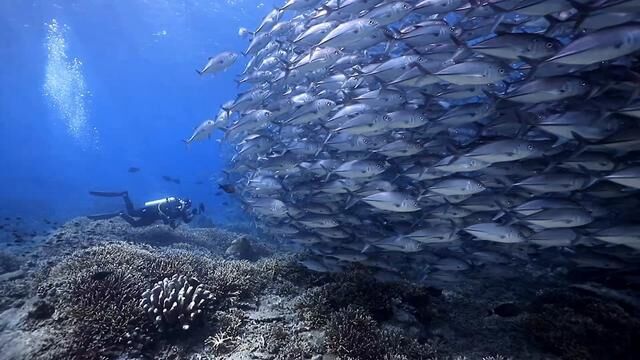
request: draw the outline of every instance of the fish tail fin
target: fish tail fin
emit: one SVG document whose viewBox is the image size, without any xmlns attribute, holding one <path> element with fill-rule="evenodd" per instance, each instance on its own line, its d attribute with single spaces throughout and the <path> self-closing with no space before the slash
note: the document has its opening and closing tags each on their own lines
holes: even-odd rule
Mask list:
<svg viewBox="0 0 640 360">
<path fill-rule="evenodd" d="M 545 60 L 536 60 L 532 59 L 522 56 L 518 56 L 518 59 L 522 62 L 530 67 L 529 71 L 527 73 L 523 78 L 518 81 L 521 82 L 531 79 L 537 71 L 539 67 L 544 61 Z"/>
<path fill-rule="evenodd" d="M 512 217 L 511 215 L 511 211 L 505 207 L 497 200 L 493 203 L 501 210 L 490 220 L 495 221 L 496 221 L 506 216 Z"/>
<path fill-rule="evenodd" d="M 348 196 L 345 203 L 345 207 L 344 210 L 347 210 L 352 207 L 356 205 L 360 200 L 353 192 L 349 191 L 348 192 Z"/>
<path fill-rule="evenodd" d="M 490 32 L 495 33 L 499 32 L 501 30 L 497 30 L 501 23 L 504 18 L 505 14 L 503 13 L 499 13 L 499 15 L 497 16 L 495 21 L 492 27 L 491 28 Z M 511 30 L 508 32 L 511 32 L 512 29 L 508 29 Z"/>
<path fill-rule="evenodd" d="M 221 109 L 224 110 L 227 117 L 230 117 L 232 112 L 232 108 L 230 107 L 221 106 Z M 219 128 L 223 131 L 225 131 L 229 129 L 227 129 Z"/>
<path fill-rule="evenodd" d="M 410 227 L 408 228 L 412 230 L 417 226 L 428 216 L 428 212 L 424 211 L 422 215 L 417 219 L 413 222 L 412 222 Z"/>
<path fill-rule="evenodd" d="M 459 47 L 464 48 L 468 48 L 468 47 L 467 43 L 463 40 L 460 39 L 453 34 L 450 34 L 450 39 L 453 43 Z"/>
<path fill-rule="evenodd" d="M 359 65 L 356 65 L 352 67 L 351 70 L 358 75 L 363 76 L 368 74 L 364 73 Z"/>
<path fill-rule="evenodd" d="M 590 145 L 594 144 L 595 143 L 585 138 L 576 132 L 572 131 L 571 133 L 574 140 L 578 141 L 578 145 L 575 151 L 571 154 L 570 153 L 569 159 L 574 158 L 580 155 L 588 149 Z"/>
<path fill-rule="evenodd" d="M 332 137 L 334 133 L 329 130 L 330 129 L 324 128 L 330 131 L 329 132 L 327 136 L 323 142 L 323 146 L 325 146 L 331 138 Z"/>
<path fill-rule="evenodd" d="M 333 13 L 335 9 L 332 8 L 325 4 L 324 4 L 320 6 L 320 9 L 324 10 L 328 13 L 324 16 L 327 17 Z M 337 3 L 337 9 L 341 8 L 340 7 L 340 2 L 342 2 L 338 0 Z"/>
<path fill-rule="evenodd" d="M 416 187 L 418 191 L 418 195 L 416 199 L 418 202 L 422 200 L 423 198 L 428 197 L 429 197 L 429 192 L 428 188 L 421 188 L 423 187 L 418 185 Z M 445 201 L 447 201 L 446 199 L 445 197 Z"/>
<path fill-rule="evenodd" d="M 496 176 L 495 180 L 504 186 L 505 186 L 505 189 L 503 193 L 506 193 L 510 191 L 515 185 L 515 183 L 506 176 Z"/>
<path fill-rule="evenodd" d="M 282 188 L 288 193 L 291 193 L 292 189 L 288 184 L 287 186 L 283 180 L 281 183 Z"/>
<path fill-rule="evenodd" d="M 580 12 L 585 13 L 589 13 L 593 11 L 594 10 L 591 4 L 590 6 L 589 3 L 585 3 L 575 0 L 568 0 L 568 1 L 571 5 L 573 7 Z"/>
<path fill-rule="evenodd" d="M 484 95 L 488 98 L 493 102 L 493 106 L 495 107 L 502 103 L 506 102 L 506 100 L 496 94 L 486 90 L 487 89 L 483 89 L 482 91 Z M 509 88 L 509 84 L 507 84 L 507 89 Z"/>
<path fill-rule="evenodd" d="M 373 248 L 371 244 L 368 244 L 364 245 L 361 251 L 361 253 L 366 254 L 364 253 L 369 253 L 373 251 Z"/>
<path fill-rule="evenodd" d="M 388 27 L 382 30 L 384 35 L 388 40 L 393 41 L 398 40 L 400 37 L 400 32 L 397 30 L 391 27 Z"/>
<path fill-rule="evenodd" d="M 544 16 L 544 18 L 549 24 L 549 25 L 545 31 L 543 35 L 547 36 L 551 35 L 561 21 L 560 21 L 553 16 L 549 14 Z M 584 20 L 585 19 L 581 19 L 580 20 L 581 16 L 578 16 L 578 18 L 573 28 L 574 31 L 578 29 Z M 578 10 L 578 7 L 574 9 Z"/>
<path fill-rule="evenodd" d="M 634 100 L 637 99 L 640 94 L 640 88 L 635 88 L 631 93 L 629 97 L 629 98 L 625 104 L 625 106 L 628 106 L 633 103 Z M 633 77 L 636 82 L 640 83 L 640 74 L 637 73 L 633 71 L 630 71 Z"/>
<path fill-rule="evenodd" d="M 289 66 L 285 66 L 283 69 L 282 76 L 281 75 L 280 79 L 284 80 L 288 79 L 289 76 L 292 70 L 293 69 Z"/>
<path fill-rule="evenodd" d="M 590 171 L 584 165 L 580 164 L 577 165 L 579 171 L 578 172 L 586 176 L 590 177 L 589 182 L 585 184 L 584 188 L 587 188 L 602 180 L 606 180 L 606 178 L 602 176 L 592 176 Z"/>
<path fill-rule="evenodd" d="M 282 64 L 285 69 L 283 70 L 287 71 L 285 70 L 291 71 L 288 69 L 292 66 L 292 62 L 288 60 L 284 59 L 282 59 L 278 58 L 277 60 Z"/>
<path fill-rule="evenodd" d="M 323 145 L 320 145 L 317 151 L 315 152 L 314 156 L 317 157 L 320 153 L 324 151 L 325 144 L 321 144 Z"/>
<path fill-rule="evenodd" d="M 547 166 L 540 172 L 543 173 L 547 173 L 554 169 L 560 162 L 561 161 L 556 160 L 552 160 L 550 159 Z"/>
</svg>

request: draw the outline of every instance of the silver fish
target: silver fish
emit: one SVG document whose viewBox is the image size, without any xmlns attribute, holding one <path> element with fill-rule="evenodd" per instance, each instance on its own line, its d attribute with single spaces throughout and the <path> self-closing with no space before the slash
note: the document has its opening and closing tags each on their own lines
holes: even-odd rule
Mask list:
<svg viewBox="0 0 640 360">
<path fill-rule="evenodd" d="M 233 52 L 223 52 L 219 54 L 209 58 L 207 64 L 200 70 L 195 70 L 199 75 L 212 74 L 222 71 L 224 71 L 233 65 L 238 58 L 238 54 Z"/>
<path fill-rule="evenodd" d="M 212 120 L 206 120 L 197 127 L 196 127 L 192 135 L 189 139 L 183 141 L 187 144 L 190 144 L 196 141 L 200 141 L 210 139 L 213 132 L 217 126 L 216 122 Z"/>
<path fill-rule="evenodd" d="M 494 223 L 485 223 L 481 224 L 477 224 L 466 227 L 464 230 L 478 239 L 488 241 L 503 243 L 518 243 L 526 241 L 526 239 L 516 228 L 511 226 L 501 225 Z"/>
<path fill-rule="evenodd" d="M 411 196 L 407 194 L 396 192 L 381 192 L 366 197 L 361 200 L 370 205 L 382 210 L 397 212 L 414 212 L 420 210 L 417 200 Z"/>
</svg>

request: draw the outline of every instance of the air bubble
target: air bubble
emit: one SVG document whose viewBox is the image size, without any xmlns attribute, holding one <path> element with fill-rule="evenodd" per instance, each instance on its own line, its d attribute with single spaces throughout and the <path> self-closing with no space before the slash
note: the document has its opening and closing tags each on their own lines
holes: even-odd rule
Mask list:
<svg viewBox="0 0 640 360">
<path fill-rule="evenodd" d="M 67 54 L 68 48 L 65 34 L 69 30 L 68 26 L 59 24 L 54 18 L 50 23 L 46 24 L 47 28 L 46 48 L 47 52 L 47 61 L 45 69 L 44 94 L 48 99 L 60 118 L 64 121 L 69 134 L 84 147 L 96 148 L 98 144 L 98 133 L 96 128 L 89 125 L 86 105 L 92 94 L 87 90 L 82 70 L 82 61 L 74 56 L 71 60 Z"/>
</svg>

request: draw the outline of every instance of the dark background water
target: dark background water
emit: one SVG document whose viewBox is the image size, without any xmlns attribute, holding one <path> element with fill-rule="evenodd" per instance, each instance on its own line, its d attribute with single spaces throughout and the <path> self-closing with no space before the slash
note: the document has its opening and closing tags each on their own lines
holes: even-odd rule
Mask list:
<svg viewBox="0 0 640 360">
<path fill-rule="evenodd" d="M 188 149 L 182 142 L 201 121 L 215 116 L 220 105 L 236 94 L 235 76 L 243 67 L 243 58 L 227 72 L 206 78 L 199 77 L 193 70 L 203 65 L 208 57 L 222 51 L 243 51 L 247 43 L 236 35 L 240 26 L 256 27 L 261 17 L 270 9 L 253 0 L 192 1 L 186 0 L 113 0 L 38 1 L 4 0 L 0 2 L 0 175 L 0 216 L 44 217 L 61 219 L 90 213 L 116 210 L 122 205 L 118 199 L 91 198 L 87 193 L 90 189 L 109 190 L 128 189 L 137 203 L 169 195 L 185 196 L 206 204 L 215 221 L 236 217 L 240 210 L 226 195 L 214 195 L 228 149 L 223 149 L 216 140 L 194 144 Z M 86 131 L 78 137 L 69 132 L 67 121 L 44 90 L 48 53 L 47 47 L 48 25 L 54 20 L 68 28 L 63 32 L 68 59 L 78 58 L 82 62 L 81 75 L 89 95 L 83 101 L 87 115 Z M 162 180 L 163 174 L 181 179 L 181 186 Z M 126 170 L 131 166 L 142 168 L 139 173 L 131 174 Z"/>
</svg>

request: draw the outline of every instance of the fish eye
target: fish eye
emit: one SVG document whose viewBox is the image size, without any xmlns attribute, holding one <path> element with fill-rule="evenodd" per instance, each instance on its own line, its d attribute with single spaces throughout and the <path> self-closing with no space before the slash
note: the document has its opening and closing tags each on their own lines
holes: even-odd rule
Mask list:
<svg viewBox="0 0 640 360">
<path fill-rule="evenodd" d="M 424 60 L 425 59 L 421 56 L 419 56 L 417 60 L 419 62 L 423 62 Z"/>
<path fill-rule="evenodd" d="M 584 81 L 580 83 L 580 86 L 585 87 L 587 86 L 587 83 Z"/>
<path fill-rule="evenodd" d="M 503 68 L 499 68 L 498 70 L 500 74 L 504 74 L 505 73 L 505 69 Z"/>
<path fill-rule="evenodd" d="M 527 148 L 529 151 L 533 151 L 534 150 L 534 146 L 531 144 L 530 143 L 527 147 Z"/>
<path fill-rule="evenodd" d="M 552 48 L 553 47 L 553 43 L 549 42 L 548 42 L 544 45 L 548 48 Z"/>
<path fill-rule="evenodd" d="M 410 5 L 406 3 L 403 5 L 404 9 L 410 9 Z"/>
<path fill-rule="evenodd" d="M 369 20 L 368 24 L 369 23 L 371 25 L 376 25 L 376 22 L 373 20 Z"/>
</svg>

